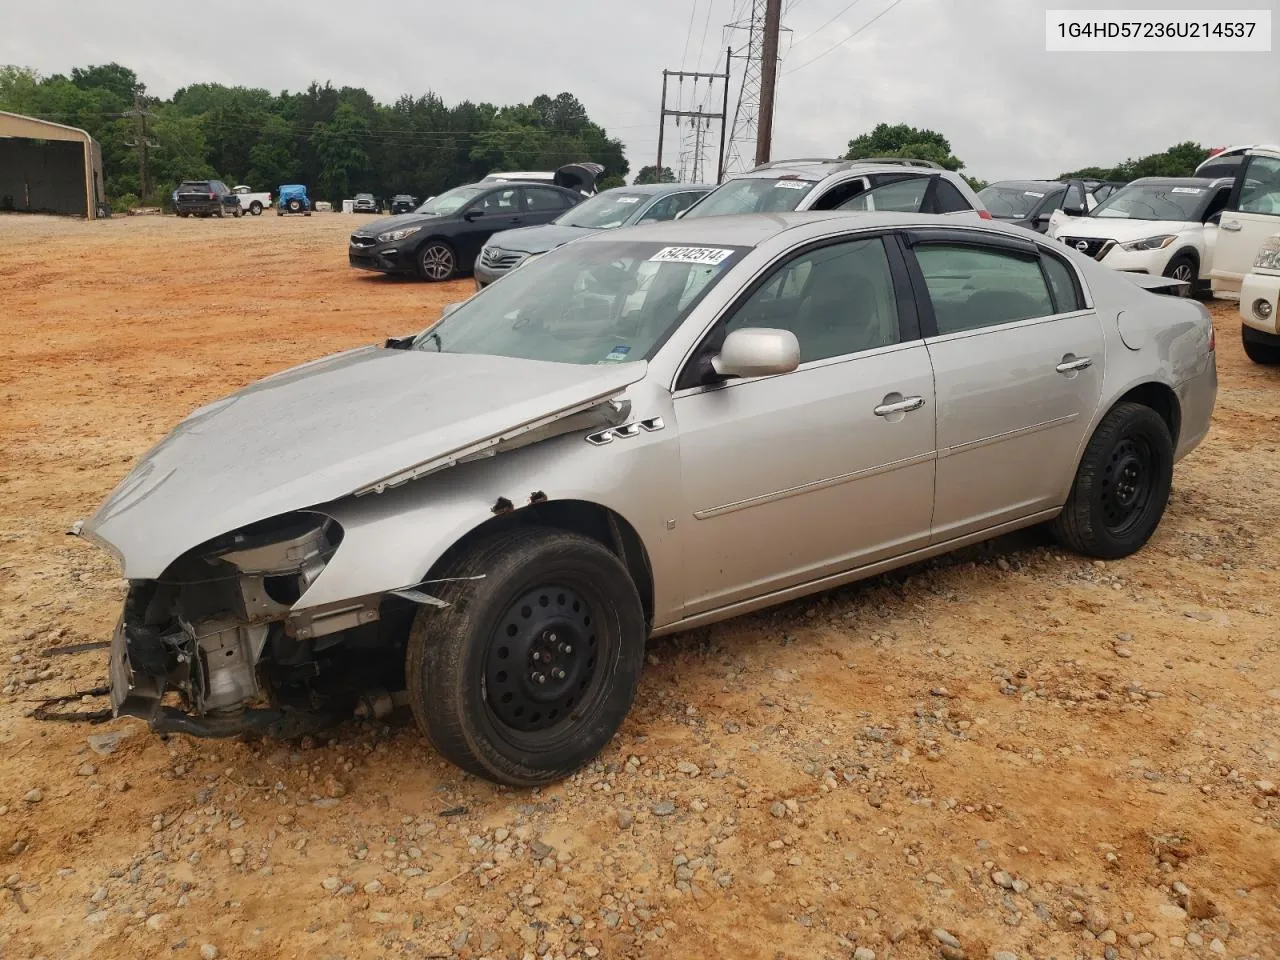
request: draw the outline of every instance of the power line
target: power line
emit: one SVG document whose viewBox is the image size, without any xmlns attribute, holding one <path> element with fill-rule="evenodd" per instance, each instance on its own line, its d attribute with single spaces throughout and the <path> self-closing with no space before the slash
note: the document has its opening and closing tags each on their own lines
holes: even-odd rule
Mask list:
<svg viewBox="0 0 1280 960">
<path fill-rule="evenodd" d="M 792 44 L 792 48 L 815 36 L 840 18 L 861 0 L 853 0 L 819 27 L 796 40 Z"/>
<path fill-rule="evenodd" d="M 902 2 L 902 0 L 894 0 L 890 5 L 847 37 L 833 45 L 811 59 L 792 69 L 785 72 L 784 75 L 790 75 L 810 65 L 840 47 L 846 44 L 872 25 Z"/>
<path fill-rule="evenodd" d="M 696 15 L 698 0 L 693 0 L 688 27 L 686 33 L 686 41 L 682 57 L 680 70 L 683 70 L 687 64 L 687 56 L 692 35 L 693 27 Z M 708 0 L 709 7 L 712 0 Z"/>
</svg>

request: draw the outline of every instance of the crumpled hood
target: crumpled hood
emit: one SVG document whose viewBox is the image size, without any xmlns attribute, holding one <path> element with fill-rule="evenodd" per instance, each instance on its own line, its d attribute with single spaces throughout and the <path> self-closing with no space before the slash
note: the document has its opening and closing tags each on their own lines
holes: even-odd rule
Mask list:
<svg viewBox="0 0 1280 960">
<path fill-rule="evenodd" d="M 570 241 L 596 233 L 595 229 L 570 227 L 553 224 L 548 224 L 503 231 L 494 235 L 487 245 L 513 252 L 523 252 L 533 254 L 544 253 Z"/>
<path fill-rule="evenodd" d="M 365 347 L 304 364 L 260 381 L 192 413 L 142 459 L 78 532 L 106 545 L 120 557 L 127 578 L 157 578 L 171 562 L 198 544 L 256 521 L 407 479 L 414 467 L 426 472 L 519 429 L 560 421 L 615 397 L 644 376 L 647 364 L 577 365 L 499 357 Z"/>
<path fill-rule="evenodd" d="M 1081 217 L 1065 217 L 1055 222 L 1057 237 L 1066 236 L 1084 238 L 1097 238 L 1112 239 L 1123 243 L 1155 236 L 1181 233 L 1200 225 L 1195 223 L 1178 221 L 1156 221 L 1119 218 Z"/>
</svg>

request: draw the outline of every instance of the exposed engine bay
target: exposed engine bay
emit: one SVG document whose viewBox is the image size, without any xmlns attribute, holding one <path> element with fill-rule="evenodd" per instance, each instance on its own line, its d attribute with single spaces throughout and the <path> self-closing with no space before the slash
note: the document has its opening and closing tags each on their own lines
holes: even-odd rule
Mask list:
<svg viewBox="0 0 1280 960">
<path fill-rule="evenodd" d="M 113 639 L 110 666 L 113 706 L 118 714 L 144 718 L 158 731 L 217 737 L 250 732 L 285 738 L 320 729 L 349 717 L 366 690 L 402 689 L 403 647 L 416 604 L 434 599 L 417 591 L 355 599 L 332 608 L 293 613 L 291 608 L 321 573 L 342 539 L 341 526 L 318 513 L 297 512 L 252 525 L 204 544 L 179 558 L 157 580 L 133 580 Z"/>
</svg>

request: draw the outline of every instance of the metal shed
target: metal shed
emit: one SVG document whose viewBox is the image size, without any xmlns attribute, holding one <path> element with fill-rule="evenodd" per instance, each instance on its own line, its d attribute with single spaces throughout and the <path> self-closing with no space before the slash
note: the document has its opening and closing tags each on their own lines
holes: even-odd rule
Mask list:
<svg viewBox="0 0 1280 960">
<path fill-rule="evenodd" d="M 0 111 L 0 210 L 78 215 L 92 220 L 105 210 L 100 145 L 84 130 L 36 118 Z"/>
</svg>

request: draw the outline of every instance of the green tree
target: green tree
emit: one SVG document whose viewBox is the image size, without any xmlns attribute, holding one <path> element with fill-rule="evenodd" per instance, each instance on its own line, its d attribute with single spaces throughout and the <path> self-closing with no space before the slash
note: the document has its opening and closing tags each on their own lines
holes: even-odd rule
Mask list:
<svg viewBox="0 0 1280 960">
<path fill-rule="evenodd" d="M 249 153 L 249 169 L 245 180 L 257 190 L 274 190 L 281 184 L 295 182 L 299 175 L 300 166 L 296 149 L 296 136 L 288 122 L 278 115 L 272 115 L 267 118 L 258 134 L 258 142 L 251 147 Z"/>
<path fill-rule="evenodd" d="M 362 177 L 369 169 L 369 157 L 362 145 L 368 141 L 369 123 L 348 104 L 340 103 L 336 109 L 332 122 L 315 123 L 311 140 L 320 164 L 318 194 L 336 203 L 350 194 L 350 185 L 353 179 Z"/>
<path fill-rule="evenodd" d="M 927 160 L 938 164 L 946 169 L 956 171 L 964 168 L 964 163 L 952 154 L 950 142 L 944 135 L 932 130 L 901 124 L 880 123 L 872 131 L 860 135 L 849 141 L 845 159 L 853 160 L 878 156 Z"/>
<path fill-rule="evenodd" d="M 1128 159 L 1111 168 L 1089 167 L 1061 174 L 1059 179 L 1077 178 L 1128 181 L 1144 177 L 1185 177 L 1193 175 L 1196 167 L 1209 156 L 1210 150 L 1196 143 L 1188 141 L 1174 145 L 1162 152 L 1141 157 Z"/>
<path fill-rule="evenodd" d="M 640 168 L 633 182 L 637 185 L 663 183 L 674 183 L 677 179 L 675 174 L 670 167 L 662 166 L 660 173 L 655 165 L 648 165 Z"/>
</svg>

